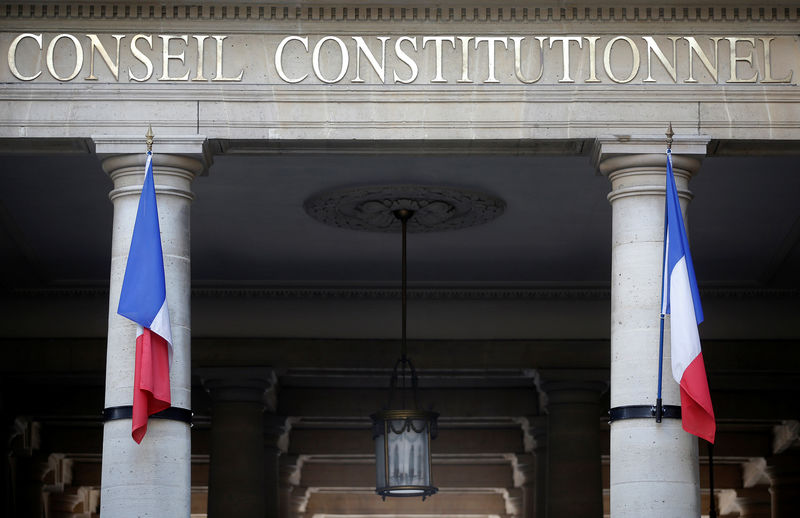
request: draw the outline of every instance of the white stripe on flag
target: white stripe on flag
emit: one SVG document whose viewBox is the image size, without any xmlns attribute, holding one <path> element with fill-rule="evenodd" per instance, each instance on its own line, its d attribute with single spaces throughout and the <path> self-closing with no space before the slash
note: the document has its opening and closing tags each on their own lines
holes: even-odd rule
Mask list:
<svg viewBox="0 0 800 518">
<path fill-rule="evenodd" d="M 701 352 L 699 335 L 685 257 L 681 257 L 669 275 L 669 293 L 670 303 L 671 361 L 674 380 L 680 383 L 684 372 L 688 366 Z"/>
<path fill-rule="evenodd" d="M 153 320 L 150 327 L 151 330 L 166 340 L 171 348 L 172 344 L 171 329 L 169 317 L 169 313 L 166 299 L 165 299 Z"/>
</svg>

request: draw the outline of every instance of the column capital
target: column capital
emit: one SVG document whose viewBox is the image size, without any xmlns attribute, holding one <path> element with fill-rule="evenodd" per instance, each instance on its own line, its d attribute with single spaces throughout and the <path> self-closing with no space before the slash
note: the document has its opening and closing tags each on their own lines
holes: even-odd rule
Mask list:
<svg viewBox="0 0 800 518">
<path fill-rule="evenodd" d="M 166 135 L 160 136 L 156 135 L 153 147 L 154 158 L 160 155 L 175 155 L 192 157 L 202 164 L 203 170 L 195 174 L 205 174 L 213 161 L 207 137 L 203 135 Z M 91 138 L 94 145 L 94 150 L 98 157 L 104 161 L 111 157 L 121 155 L 146 155 L 146 147 L 144 134 L 140 135 L 93 135 Z"/>
<path fill-rule="evenodd" d="M 157 194 L 172 194 L 194 199 L 189 187 L 195 176 L 206 174 L 213 160 L 206 137 L 198 135 L 189 136 L 164 136 L 156 141 L 153 154 L 153 170 L 157 179 L 156 190 Z M 115 187 L 109 196 L 113 200 L 117 197 L 127 195 L 138 195 L 141 191 L 142 174 L 146 161 L 146 145 L 142 136 L 117 136 L 97 135 L 92 137 L 96 153 L 101 162 L 103 170 L 111 177 Z"/>
<path fill-rule="evenodd" d="M 266 367 L 212 367 L 195 369 L 195 375 L 200 377 L 203 386 L 209 394 L 214 402 L 244 402 L 265 403 L 265 392 L 276 383 L 276 376 L 273 369 Z"/>
<path fill-rule="evenodd" d="M 666 151 L 667 143 L 664 135 L 603 135 L 596 138 L 592 150 L 592 165 L 603 174 L 608 174 L 603 170 L 602 163 L 608 159 L 621 156 L 632 155 L 656 155 L 662 157 Z M 704 135 L 674 135 L 672 149 L 673 155 L 704 157 L 707 153 L 707 147 L 711 137 Z"/>
</svg>

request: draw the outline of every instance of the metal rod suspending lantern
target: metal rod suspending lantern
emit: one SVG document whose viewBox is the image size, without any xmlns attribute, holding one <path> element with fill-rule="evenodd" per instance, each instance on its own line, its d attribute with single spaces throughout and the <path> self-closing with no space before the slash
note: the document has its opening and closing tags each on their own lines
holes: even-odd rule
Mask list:
<svg viewBox="0 0 800 518">
<path fill-rule="evenodd" d="M 407 354 L 406 332 L 407 282 L 407 261 L 406 242 L 408 222 L 413 215 L 413 210 L 399 209 L 393 213 L 401 223 L 402 245 L 401 327 L 401 356 L 395 363 L 390 381 L 389 398 L 387 408 L 372 415 L 376 460 L 376 492 L 383 497 L 426 497 L 438 492 L 433 485 L 431 474 L 431 456 L 430 441 L 437 436 L 437 412 L 418 410 L 418 378 L 414 366 Z M 398 381 L 401 381 L 401 408 L 394 410 L 392 406 Z M 405 394 L 408 389 L 406 381 L 410 375 L 413 409 L 407 409 Z"/>
</svg>

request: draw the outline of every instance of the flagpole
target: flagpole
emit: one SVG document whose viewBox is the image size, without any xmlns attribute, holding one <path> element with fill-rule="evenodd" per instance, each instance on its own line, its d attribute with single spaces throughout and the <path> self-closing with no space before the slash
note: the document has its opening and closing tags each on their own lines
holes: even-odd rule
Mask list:
<svg viewBox="0 0 800 518">
<path fill-rule="evenodd" d="M 665 289 L 665 279 L 666 273 L 663 266 L 666 261 L 667 233 L 666 216 L 667 211 L 665 202 L 665 220 L 663 245 L 662 268 L 661 310 L 660 317 L 659 342 L 659 353 L 658 376 L 657 396 L 655 408 L 655 415 L 657 424 L 662 421 L 663 411 L 662 397 L 663 363 L 664 321 L 665 321 L 664 305 Z M 667 133 L 667 160 L 671 162 L 671 148 L 674 134 L 670 121 Z M 669 180 L 668 175 L 665 175 L 667 181 Z"/>
<path fill-rule="evenodd" d="M 717 518 L 716 503 L 715 498 L 714 475 L 714 467 L 713 446 L 714 446 L 712 442 L 707 442 L 708 447 L 709 467 L 709 476 L 710 498 L 710 509 L 709 518 Z"/>
<path fill-rule="evenodd" d="M 150 154 L 152 153 L 152 149 L 154 141 L 154 136 L 151 123 L 150 125 L 149 123 L 147 134 L 146 132 L 146 139 L 147 153 Z"/>
</svg>

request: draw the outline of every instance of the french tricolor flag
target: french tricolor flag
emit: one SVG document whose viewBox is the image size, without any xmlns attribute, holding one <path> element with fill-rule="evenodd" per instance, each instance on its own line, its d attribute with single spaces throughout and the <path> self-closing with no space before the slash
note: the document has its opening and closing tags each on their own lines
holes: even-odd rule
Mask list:
<svg viewBox="0 0 800 518">
<path fill-rule="evenodd" d="M 673 376 L 680 386 L 682 421 L 683 429 L 713 444 L 715 436 L 716 426 L 699 338 L 698 326 L 703 320 L 703 314 L 673 172 L 671 151 L 667 150 L 667 158 L 665 244 L 663 279 L 662 315 L 670 314 L 671 348 L 671 361 Z"/>
<path fill-rule="evenodd" d="M 169 372 L 172 342 L 169 315 L 166 298 L 165 274 L 152 166 L 152 154 L 148 151 L 146 162 L 144 182 L 140 199 L 117 312 L 138 324 L 136 344 L 132 424 L 132 437 L 137 443 L 141 442 L 147 430 L 147 421 L 149 416 L 170 407 L 171 403 Z"/>
</svg>

